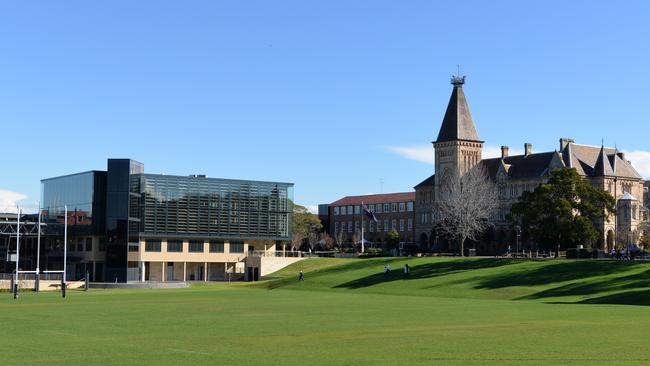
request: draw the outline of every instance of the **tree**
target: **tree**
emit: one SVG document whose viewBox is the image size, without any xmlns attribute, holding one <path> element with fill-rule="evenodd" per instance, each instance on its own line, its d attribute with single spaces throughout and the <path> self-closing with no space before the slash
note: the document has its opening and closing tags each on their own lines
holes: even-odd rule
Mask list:
<svg viewBox="0 0 650 366">
<path fill-rule="evenodd" d="M 482 165 L 478 165 L 462 175 L 452 171 L 441 177 L 440 193 L 436 200 L 435 221 L 437 232 L 451 240 L 456 241 L 459 247 L 461 256 L 464 256 L 464 244 L 467 239 L 478 240 L 481 234 L 492 225 L 493 218 L 498 207 L 498 200 L 497 191 L 494 183 L 490 181 L 485 170 Z"/>
<path fill-rule="evenodd" d="M 334 246 L 334 239 L 326 232 L 322 232 L 324 233 L 321 233 L 319 242 L 322 250 L 332 250 Z"/>
<path fill-rule="evenodd" d="M 344 228 L 340 228 L 340 230 L 336 232 L 335 233 L 334 240 L 339 249 L 343 249 L 343 246 L 346 240 L 347 235 L 346 234 Z"/>
<path fill-rule="evenodd" d="M 307 243 L 311 249 L 315 245 L 317 236 L 321 232 L 323 227 L 317 215 L 311 213 L 303 206 L 294 204 L 293 218 L 292 223 L 292 244 L 293 248 L 300 248 L 307 238 Z"/>
<path fill-rule="evenodd" d="M 387 234 L 386 241 L 386 249 L 389 250 L 397 249 L 400 241 L 399 234 L 395 229 L 393 229 Z"/>
<path fill-rule="evenodd" d="M 548 182 L 540 185 L 532 192 L 524 192 L 517 203 L 512 206 L 509 219 L 513 224 L 520 225 L 522 230 L 533 236 L 538 243 L 547 250 L 555 250 L 557 259 L 561 247 L 566 248 L 581 245 L 590 247 L 599 235 L 593 224 L 596 220 L 604 219 L 609 213 L 615 213 L 615 199 L 607 192 L 593 186 L 572 168 L 562 168 L 551 172 Z"/>
</svg>

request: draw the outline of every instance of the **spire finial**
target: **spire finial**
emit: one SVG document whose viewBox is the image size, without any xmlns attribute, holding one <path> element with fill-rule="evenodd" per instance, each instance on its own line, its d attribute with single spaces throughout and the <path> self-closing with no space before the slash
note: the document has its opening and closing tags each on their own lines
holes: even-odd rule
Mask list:
<svg viewBox="0 0 650 366">
<path fill-rule="evenodd" d="M 451 80 L 451 84 L 455 86 L 460 86 L 464 84 L 465 82 L 465 76 L 460 77 L 460 64 L 457 64 L 457 73 L 456 75 L 452 75 Z"/>
</svg>

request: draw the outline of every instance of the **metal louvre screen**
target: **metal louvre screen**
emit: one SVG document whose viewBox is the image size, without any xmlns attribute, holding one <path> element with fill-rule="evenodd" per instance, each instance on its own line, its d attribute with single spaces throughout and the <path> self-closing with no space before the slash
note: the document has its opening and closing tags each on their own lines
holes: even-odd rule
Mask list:
<svg viewBox="0 0 650 366">
<path fill-rule="evenodd" d="M 289 224 L 292 208 L 292 184 L 284 183 L 232 180 L 223 179 L 141 174 L 141 223 L 143 234 L 166 236 L 171 235 L 225 237 L 238 237 L 250 239 L 290 240 Z"/>
</svg>

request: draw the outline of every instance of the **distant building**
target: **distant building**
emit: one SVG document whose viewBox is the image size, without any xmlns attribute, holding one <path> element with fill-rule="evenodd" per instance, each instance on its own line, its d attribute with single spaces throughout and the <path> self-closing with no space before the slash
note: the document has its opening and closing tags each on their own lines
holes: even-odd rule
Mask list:
<svg viewBox="0 0 650 366">
<path fill-rule="evenodd" d="M 329 204 L 319 204 L 318 207 L 318 217 L 320 221 L 323 226 L 324 231 L 329 233 Z"/>
<path fill-rule="evenodd" d="M 396 193 L 356 196 L 348 196 L 329 204 L 329 233 L 335 240 L 348 244 L 355 243 L 359 244 L 361 239 L 361 227 L 364 227 L 364 239 L 374 244 L 380 244 L 385 242 L 388 232 L 394 229 L 399 233 L 401 243 L 410 244 L 414 242 L 415 198 L 415 192 Z M 363 213 L 363 205 L 376 215 L 377 222 L 368 219 Z"/>
<path fill-rule="evenodd" d="M 608 192 L 616 199 L 618 213 L 594 223 L 600 234 L 595 247 L 606 251 L 627 240 L 627 233 L 636 231 L 643 219 L 643 208 L 648 196 L 644 192 L 644 181 L 623 153 L 614 148 L 577 144 L 571 139 L 561 138 L 558 150 L 534 154 L 532 144 L 524 144 L 524 155 L 510 156 L 508 146 L 502 146 L 500 158 L 482 159 L 483 142 L 479 137 L 462 88 L 466 78 L 456 76 L 452 79 L 453 89 L 445 115 L 437 138 L 433 143 L 435 155 L 435 173 L 416 186 L 416 226 L 415 236 L 421 245 L 431 244 L 436 240 L 433 225 L 434 208 L 442 178 L 447 172 L 456 171 L 463 174 L 476 165 L 482 165 L 497 186 L 500 206 L 495 218 L 496 229 L 486 234 L 486 240 L 479 244 L 479 252 L 487 253 L 502 250 L 509 245 L 514 245 L 515 235 L 511 226 L 505 219 L 511 207 L 525 191 L 531 191 L 548 180 L 550 173 L 555 169 L 566 167 L 573 168 L 593 185 Z M 534 250 L 533 242 L 529 240 L 524 244 Z M 436 248 L 442 250 L 451 248 Z"/>
<path fill-rule="evenodd" d="M 42 247 L 41 269 L 62 269 L 63 225 L 68 222 L 68 279 L 84 278 L 86 269 L 92 281 L 192 281 L 223 280 L 235 273 L 245 273 L 250 280 L 262 274 L 259 265 L 250 268 L 247 259 L 253 254 L 265 257 L 275 255 L 276 244 L 291 240 L 290 224 L 293 210 L 293 183 L 288 183 L 209 178 L 203 175 L 182 176 L 145 174 L 143 164 L 129 159 L 108 159 L 107 171 L 91 171 L 41 180 L 41 203 L 43 220 L 47 225 Z M 21 262 L 30 260 L 28 250 Z M 33 267 L 33 263 L 24 262 L 26 267 Z"/>
</svg>

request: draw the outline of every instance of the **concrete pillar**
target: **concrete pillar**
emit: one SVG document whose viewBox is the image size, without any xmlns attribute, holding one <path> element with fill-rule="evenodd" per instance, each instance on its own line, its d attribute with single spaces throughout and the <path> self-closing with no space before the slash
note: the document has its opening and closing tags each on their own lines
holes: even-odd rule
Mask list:
<svg viewBox="0 0 650 366">
<path fill-rule="evenodd" d="M 165 278 L 166 272 L 166 262 L 162 261 L 164 262 L 161 262 L 162 272 L 162 278 L 161 276 L 162 282 L 166 282 L 166 276 Z"/>
<path fill-rule="evenodd" d="M 140 261 L 139 264 L 140 269 L 140 273 L 141 279 L 140 277 L 141 282 L 145 282 L 145 277 L 146 279 L 145 273 L 146 275 L 146 270 L 145 265 L 146 265 L 144 261 Z"/>
<path fill-rule="evenodd" d="M 207 282 L 208 274 L 208 262 L 205 262 L 204 265 L 204 282 Z"/>
<path fill-rule="evenodd" d="M 93 261 L 92 264 L 92 275 L 93 281 L 96 281 L 96 261 Z"/>
<path fill-rule="evenodd" d="M 183 262 L 183 282 L 186 282 L 186 277 L 187 267 L 187 263 L 185 262 Z"/>
</svg>

